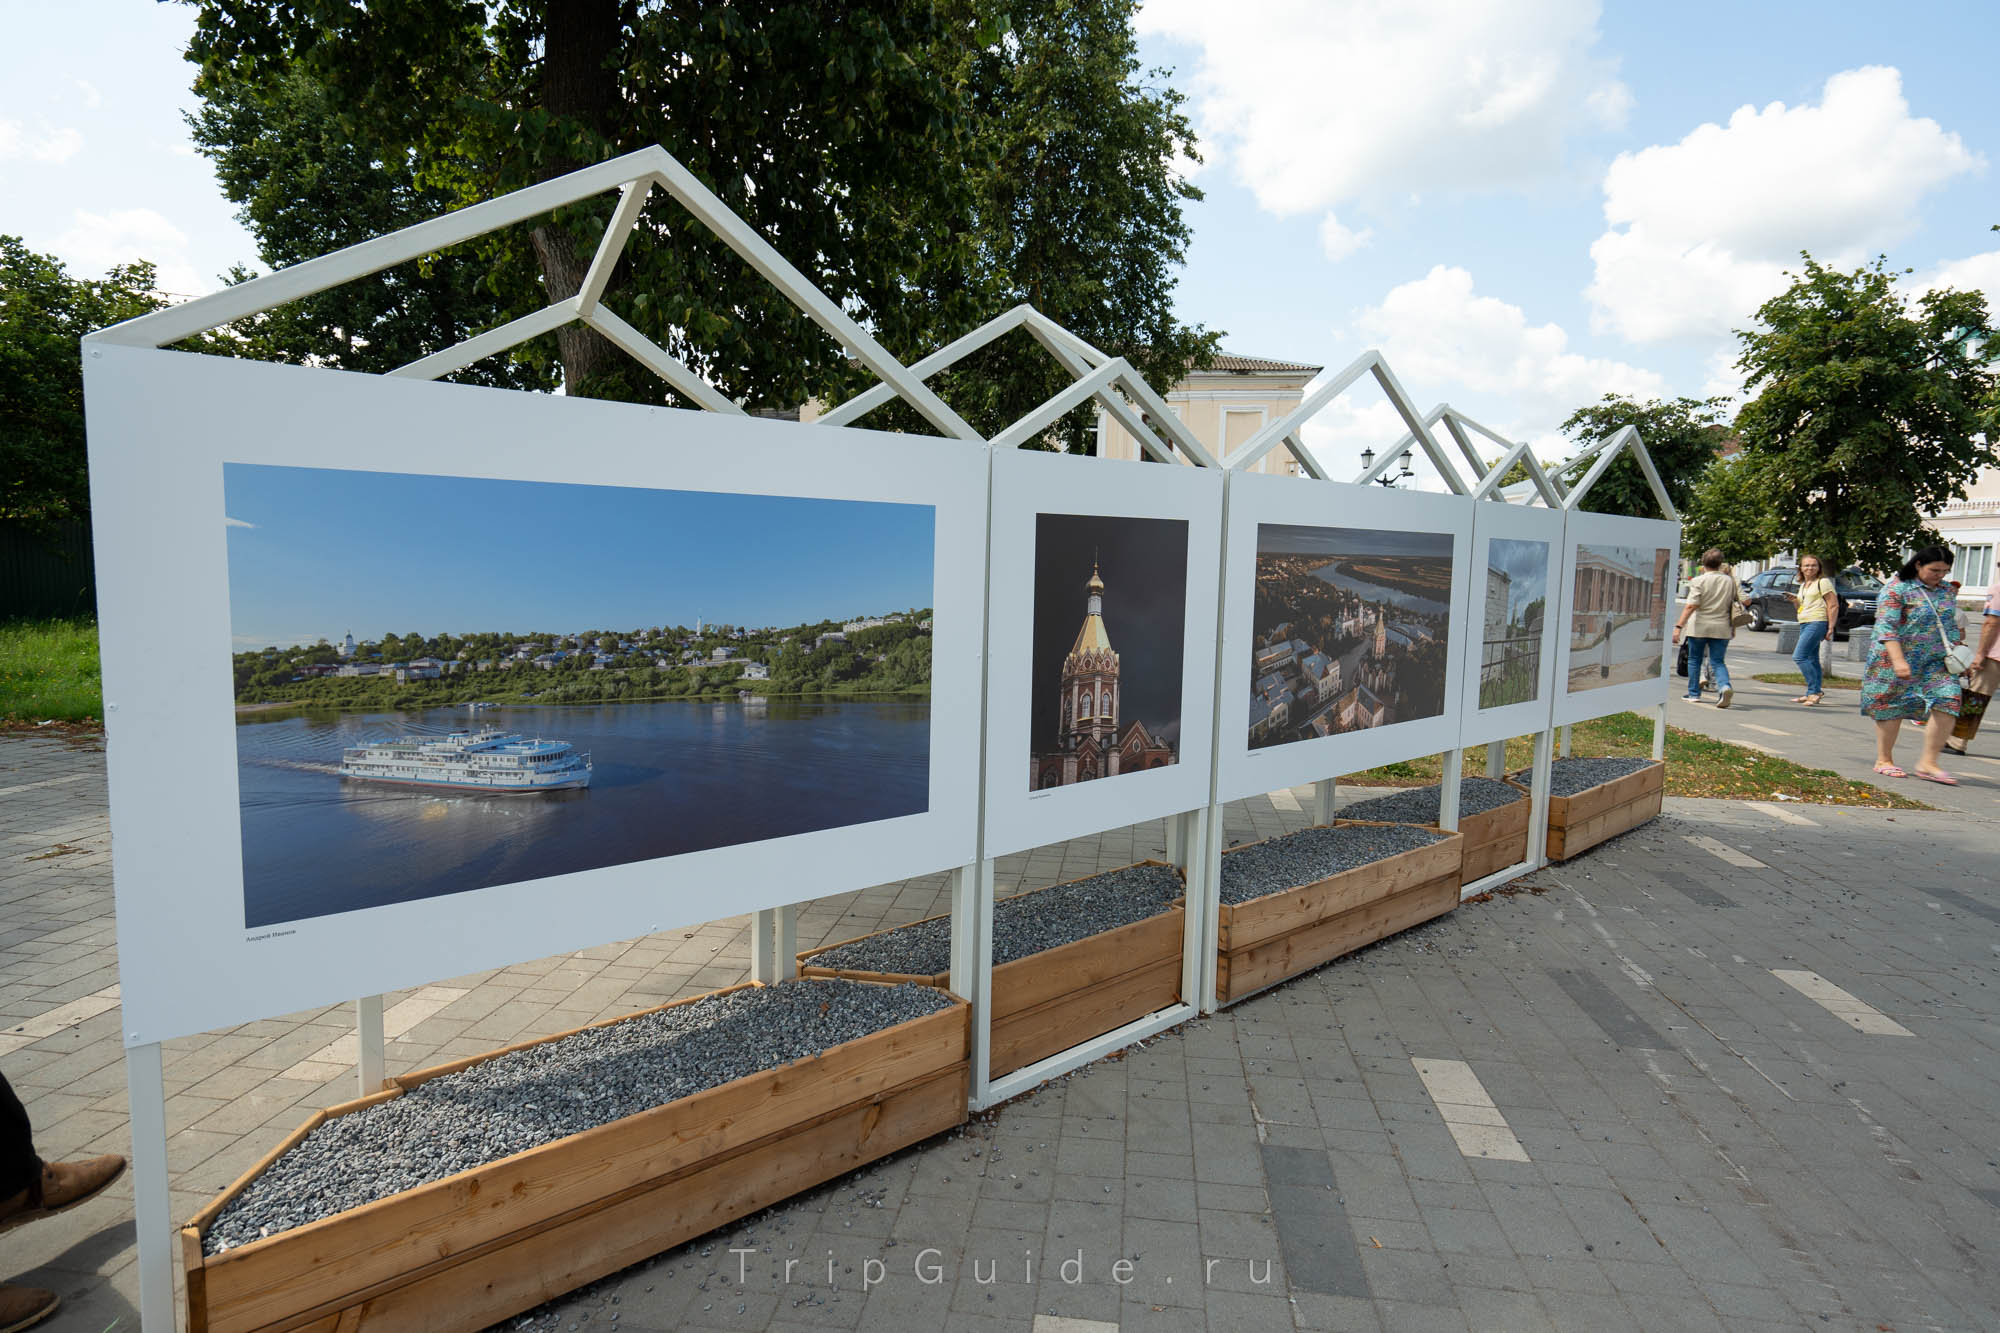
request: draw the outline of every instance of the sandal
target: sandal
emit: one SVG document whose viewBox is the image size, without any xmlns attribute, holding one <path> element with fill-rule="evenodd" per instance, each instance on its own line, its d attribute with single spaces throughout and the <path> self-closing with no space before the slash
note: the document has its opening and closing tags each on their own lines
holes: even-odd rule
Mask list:
<svg viewBox="0 0 2000 1333">
<path fill-rule="evenodd" d="M 1821 703 L 1824 695 L 1818 694 L 1806 696 L 1799 700 L 1804 706 L 1816 706 Z"/>
<path fill-rule="evenodd" d="M 1877 763 L 1872 771 L 1879 775 L 1894 778 L 1904 778 L 1909 776 L 1907 772 L 1892 764 L 1886 763 Z"/>
<path fill-rule="evenodd" d="M 1813 696 L 1807 695 L 1795 696 L 1789 701 L 1798 704 L 1804 704 L 1809 702 Z"/>
<path fill-rule="evenodd" d="M 1919 770 L 1914 774 L 1918 779 L 1949 786 L 1958 786 L 1959 784 L 1956 778 L 1951 775 L 1940 770 L 1934 773 L 1929 773 Z"/>
</svg>

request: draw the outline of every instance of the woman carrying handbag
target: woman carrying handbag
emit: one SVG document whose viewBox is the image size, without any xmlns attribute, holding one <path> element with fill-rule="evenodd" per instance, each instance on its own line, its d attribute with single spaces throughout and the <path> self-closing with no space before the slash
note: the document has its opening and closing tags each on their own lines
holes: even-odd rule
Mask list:
<svg viewBox="0 0 2000 1333">
<path fill-rule="evenodd" d="M 1736 629 L 1750 620 L 1735 579 L 1722 571 L 1723 554 L 1713 547 L 1701 556 L 1703 572 L 1692 580 L 1672 635 L 1678 643 L 1687 629 L 1689 702 L 1701 702 L 1703 658 L 1709 659 L 1718 691 L 1716 707 L 1728 708 L 1734 698 L 1725 653 Z"/>
<path fill-rule="evenodd" d="M 1877 604 L 1874 646 L 1863 677 L 1861 711 L 1877 725 L 1877 775 L 1898 778 L 1911 775 L 1894 764 L 1893 749 L 1903 721 L 1926 721 L 1922 755 L 1913 771 L 1918 778 L 1955 787 L 1958 781 L 1939 767 L 1940 754 L 1962 708 L 1959 676 L 1972 665 L 1972 651 L 1963 645 L 1957 622 L 1956 601 L 1944 580 L 1954 559 L 1948 548 L 1932 545 L 1916 552 L 1899 572 L 1899 580 L 1884 591 Z"/>
</svg>

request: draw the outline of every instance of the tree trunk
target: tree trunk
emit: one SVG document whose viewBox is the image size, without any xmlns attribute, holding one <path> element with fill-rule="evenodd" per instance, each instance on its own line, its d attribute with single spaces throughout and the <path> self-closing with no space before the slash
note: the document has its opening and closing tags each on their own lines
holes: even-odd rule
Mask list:
<svg viewBox="0 0 2000 1333">
<path fill-rule="evenodd" d="M 617 48 L 622 21 L 623 0 L 570 0 L 548 6 L 540 92 L 541 107 L 553 115 L 569 118 L 600 134 L 606 134 L 616 92 L 609 63 Z M 531 229 L 531 239 L 551 302 L 566 300 L 579 292 L 594 257 L 594 248 L 583 250 L 563 227 L 546 222 Z M 567 394 L 580 395 L 588 381 L 615 363 L 618 352 L 605 338 L 587 327 L 573 325 L 557 332 Z M 568 159 L 551 159 L 549 175 L 566 174 L 590 163 Z"/>
</svg>

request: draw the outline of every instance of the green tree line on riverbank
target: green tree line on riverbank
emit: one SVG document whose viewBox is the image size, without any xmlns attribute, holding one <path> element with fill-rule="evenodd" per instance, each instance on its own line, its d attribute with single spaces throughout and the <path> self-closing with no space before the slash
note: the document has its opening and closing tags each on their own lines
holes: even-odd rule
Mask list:
<svg viewBox="0 0 2000 1333">
<path fill-rule="evenodd" d="M 856 630 L 843 639 L 819 640 L 842 627 L 837 621 L 736 636 L 734 631 L 665 631 L 643 641 L 606 631 L 574 635 L 491 633 L 463 636 L 390 633 L 358 659 L 383 666 L 429 656 L 448 663 L 443 676 L 399 683 L 392 672 L 360 676 L 301 676 L 304 667 L 332 665 L 343 660 L 331 644 L 257 650 L 233 655 L 235 695 L 238 704 L 294 703 L 312 707 L 417 709 L 474 702 L 563 704 L 732 696 L 740 690 L 769 695 L 892 693 L 928 693 L 931 677 L 930 611 L 910 611 L 904 620 Z M 567 655 L 548 670 L 514 656 L 523 647 Z M 749 662 L 766 665 L 769 679 L 745 679 Z M 738 655 L 718 662 L 712 652 L 725 645 Z M 599 653 L 611 659 L 598 670 Z"/>
</svg>

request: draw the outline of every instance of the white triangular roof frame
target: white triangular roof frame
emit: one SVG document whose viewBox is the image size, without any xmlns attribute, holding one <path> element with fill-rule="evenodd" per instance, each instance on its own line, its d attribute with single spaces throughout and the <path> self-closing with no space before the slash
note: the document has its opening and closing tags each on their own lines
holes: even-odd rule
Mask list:
<svg viewBox="0 0 2000 1333">
<path fill-rule="evenodd" d="M 1216 468 L 1223 466 L 1126 360 L 1109 356 L 1026 302 L 1014 307 L 910 366 L 911 375 L 923 382 L 1016 329 L 1025 330 L 1072 378 L 1072 384 L 1017 420 L 993 438 L 995 447 L 1022 448 L 1069 411 L 1092 399 L 1125 428 L 1156 461 Z M 850 425 L 890 400 L 894 390 L 887 382 L 876 385 L 825 413 L 815 425 Z"/>
<path fill-rule="evenodd" d="M 1411 438 L 1422 445 L 1428 458 L 1455 494 L 1469 494 L 1469 487 L 1431 432 L 1431 423 L 1420 415 L 1380 351 L 1371 348 L 1305 398 L 1293 412 L 1263 428 L 1223 462 L 1229 471 L 1245 470 L 1282 443 L 1316 480 L 1330 479 L 1299 437 L 1300 428 L 1363 377 L 1371 374 L 1405 424 Z M 1354 484 L 1367 484 L 1391 467 L 1407 445 L 1385 453 L 1372 466 L 1357 477 Z"/>
<path fill-rule="evenodd" d="M 158 348 L 615 189 L 622 192 L 579 293 L 386 373 L 393 378 L 435 379 L 575 322 L 595 329 L 697 406 L 710 411 L 744 416 L 743 408 L 602 304 L 606 286 L 650 192 L 656 187 L 669 195 L 880 379 L 886 396 L 900 396 L 944 435 L 984 442 L 971 427 L 662 147 L 655 145 L 300 263 L 209 295 L 129 320 L 86 336 L 85 342 Z"/>
<path fill-rule="evenodd" d="M 1570 460 L 1570 466 L 1595 457 L 1589 469 L 1563 499 L 1563 508 L 1571 510 L 1580 510 L 1580 502 L 1600 479 L 1620 452 L 1629 452 L 1638 464 L 1666 519 L 1678 523 L 1681 519 L 1636 428 L 1630 425 L 1621 428 L 1606 440 L 1591 445 Z"/>
</svg>

